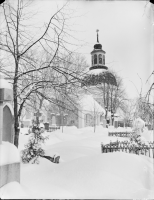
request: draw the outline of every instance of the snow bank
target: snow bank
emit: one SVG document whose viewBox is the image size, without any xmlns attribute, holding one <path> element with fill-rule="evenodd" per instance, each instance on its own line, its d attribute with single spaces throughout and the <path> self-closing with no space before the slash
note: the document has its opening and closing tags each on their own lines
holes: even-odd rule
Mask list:
<svg viewBox="0 0 154 200">
<path fill-rule="evenodd" d="M 75 196 L 72 192 L 67 190 L 62 187 L 61 187 L 54 185 L 52 177 L 52 173 L 54 172 L 55 168 L 59 166 L 59 164 L 55 164 L 44 158 L 40 158 L 40 163 L 39 165 L 25 164 L 27 165 L 21 164 L 21 184 L 24 184 L 25 187 L 28 188 L 31 193 L 31 196 L 35 199 L 39 199 L 43 198 L 48 199 L 53 198 L 57 199 L 58 198 L 64 199 L 65 198 L 73 199 L 76 197 Z"/>
<path fill-rule="evenodd" d="M 138 155 L 121 152 L 107 153 L 101 154 L 101 141 L 105 144 L 111 141 L 116 141 L 117 137 L 108 137 L 108 130 L 101 126 L 96 128 L 96 133 L 93 132 L 93 127 L 88 127 L 80 129 L 73 127 L 66 127 L 63 134 L 60 129 L 49 134 L 49 138 L 44 145 L 46 155 L 53 156 L 54 153 L 60 155 L 60 164 L 55 164 L 44 158 L 40 158 L 40 165 L 25 164 L 21 164 L 21 186 L 25 186 L 25 191 L 29 191 L 32 193 L 31 198 L 36 199 L 78 199 L 131 199 L 135 198 L 142 199 L 154 199 L 154 185 L 153 181 L 154 177 L 153 170 L 153 159 L 143 155 Z M 29 135 L 21 135 L 20 142 L 21 140 L 23 146 L 26 142 Z M 120 141 L 126 140 L 126 138 L 119 138 L 118 139 Z M 72 131 L 77 131 L 74 135 Z M 80 134 L 76 134 L 78 130 Z"/>
<path fill-rule="evenodd" d="M 132 130 L 132 128 L 128 127 L 117 127 L 119 128 L 113 130 L 116 130 L 118 132 L 131 132 Z"/>
<path fill-rule="evenodd" d="M 82 134 L 82 130 L 77 128 L 78 127 L 72 126 L 68 127 L 62 127 L 64 128 L 62 133 L 62 130 L 57 130 L 51 133 L 53 134 L 50 135 L 53 135 L 59 139 L 61 141 L 69 141 L 78 140 L 84 137 Z"/>
<path fill-rule="evenodd" d="M 3 141 L 1 145 L 0 146 L 0 165 L 4 165 L 13 163 L 20 162 L 20 159 L 19 152 L 15 145 L 12 144 L 8 142 Z"/>
<path fill-rule="evenodd" d="M 28 132 L 29 128 L 25 128 L 27 127 L 23 128 L 20 128 L 20 134 L 28 134 Z"/>
<path fill-rule="evenodd" d="M 80 128 L 79 130 L 76 126 L 64 126 L 62 131 L 62 126 L 59 131 L 58 129 L 56 132 L 59 132 L 67 134 L 81 134 Z"/>
<path fill-rule="evenodd" d="M 65 190 L 73 192 L 77 198 L 124 198 L 152 198 L 153 180 L 153 171 L 144 161 L 144 159 L 136 155 L 132 155 L 124 153 L 111 153 L 109 154 L 105 154 L 97 155 L 86 157 L 82 157 L 71 162 L 66 163 L 57 167 L 52 173 L 52 178 L 53 182 L 50 186 L 52 189 L 52 185 L 56 185 L 58 187 L 63 187 Z"/>
<path fill-rule="evenodd" d="M 94 137 L 99 135 L 108 136 L 108 129 L 106 128 L 101 127 L 103 126 L 96 126 L 95 133 L 94 131 L 94 127 L 86 127 L 79 129 L 76 127 L 64 127 L 64 131 L 62 132 L 61 130 L 57 130 L 53 132 L 50 135 L 50 139 L 54 134 L 55 139 L 58 138 L 58 140 L 62 142 L 69 141 L 80 140 L 85 138 Z M 48 145 L 48 140 L 47 143 Z"/>
<path fill-rule="evenodd" d="M 37 198 L 49 198 L 47 199 L 56 198 L 72 198 L 83 199 L 87 198 L 100 199 L 110 199 L 121 198 L 125 199 L 140 198 L 153 198 L 153 168 L 149 166 L 149 161 L 137 155 L 120 152 L 114 152 L 116 153 L 101 154 L 97 154 L 84 157 L 80 157 L 68 162 L 61 163 L 58 165 L 50 162 L 42 157 L 40 161 L 40 165 L 29 165 L 29 164 L 22 168 L 22 176 L 21 181 L 26 187 L 33 188 L 33 195 Z"/>
<path fill-rule="evenodd" d="M 85 137 L 97 136 L 97 134 L 102 134 L 100 135 L 108 136 L 108 129 L 103 127 L 101 124 L 100 126 L 96 126 L 95 129 L 95 133 L 94 131 L 94 127 L 88 126 L 90 127 L 86 127 L 79 129 L 82 133 L 82 135 L 87 136 Z"/>
<path fill-rule="evenodd" d="M 12 182 L 7 184 L 1 188 L 0 189 L 0 197 L 3 199 L 28 199 L 28 198 L 30 199 L 31 198 L 27 191 L 23 186 L 22 188 L 22 185 L 17 182 Z"/>
<path fill-rule="evenodd" d="M 141 133 L 141 138 L 142 136 L 145 140 L 150 141 L 154 141 L 154 131 L 152 130 L 150 131 L 146 129 Z"/>
</svg>

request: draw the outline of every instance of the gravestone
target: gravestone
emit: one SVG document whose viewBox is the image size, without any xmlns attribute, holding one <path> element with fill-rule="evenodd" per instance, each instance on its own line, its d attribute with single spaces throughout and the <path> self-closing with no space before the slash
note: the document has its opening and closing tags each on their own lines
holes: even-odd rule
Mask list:
<svg viewBox="0 0 154 200">
<path fill-rule="evenodd" d="M 118 128 L 118 119 L 119 115 L 115 113 L 114 116 L 114 127 L 117 128 Z"/>
<path fill-rule="evenodd" d="M 114 121 L 114 127 L 117 128 L 118 128 L 118 121 Z"/>
<path fill-rule="evenodd" d="M 18 150 L 14 144 L 14 130 L 13 126 L 14 122 L 13 115 L 13 106 L 12 108 L 13 92 L 11 86 L 8 82 L 8 81 L 4 79 L 4 75 L 0 74 L 0 151 L 0 179 L 0 187 L 2 187 L 8 183 L 13 181 L 20 182 L 20 163 L 19 154 Z M 16 154 L 15 158 L 9 158 L 12 150 Z M 4 159 L 4 158 L 8 158 L 9 159 Z"/>
<path fill-rule="evenodd" d="M 106 128 L 106 119 L 104 117 L 103 122 L 103 128 Z"/>
<path fill-rule="evenodd" d="M 3 109 L 3 130 L 2 141 L 7 141 L 11 143 L 13 143 L 13 121 L 14 123 L 13 117 L 13 113 L 11 111 L 10 107 L 7 105 L 5 105 Z"/>
<path fill-rule="evenodd" d="M 54 114 L 52 117 L 52 125 L 56 125 L 56 118 Z"/>
</svg>

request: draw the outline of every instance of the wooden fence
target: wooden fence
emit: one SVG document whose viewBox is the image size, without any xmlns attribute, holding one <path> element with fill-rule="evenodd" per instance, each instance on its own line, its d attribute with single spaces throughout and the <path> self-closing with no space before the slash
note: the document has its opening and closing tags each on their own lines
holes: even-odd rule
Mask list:
<svg viewBox="0 0 154 200">
<path fill-rule="evenodd" d="M 131 136 L 133 132 L 108 132 L 108 136 L 112 136 L 121 137 L 131 137 Z"/>
<path fill-rule="evenodd" d="M 109 144 L 105 144 L 105 146 L 102 142 L 101 145 L 101 149 L 102 153 L 106 153 L 120 151 L 128 153 L 139 154 L 137 155 L 141 154 L 154 158 L 154 142 L 149 142 L 148 145 L 144 144 L 139 145 L 132 143 L 128 141 L 118 141 L 118 140 L 115 142 L 110 142 Z"/>
<path fill-rule="evenodd" d="M 60 126 L 54 126 L 56 127 L 52 126 L 54 127 L 50 126 L 49 125 L 49 129 L 48 132 L 52 132 L 57 130 L 60 129 Z"/>
</svg>

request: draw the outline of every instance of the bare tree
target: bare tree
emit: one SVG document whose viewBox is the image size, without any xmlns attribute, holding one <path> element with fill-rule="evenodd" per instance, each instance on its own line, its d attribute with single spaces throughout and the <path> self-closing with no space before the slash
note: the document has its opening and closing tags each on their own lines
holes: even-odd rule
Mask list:
<svg viewBox="0 0 154 200">
<path fill-rule="evenodd" d="M 62 133 L 63 131 L 63 127 L 64 123 L 63 122 L 64 114 L 70 115 L 73 114 L 77 114 L 76 110 L 78 106 L 78 99 L 79 95 L 78 95 L 81 88 L 80 87 L 81 85 L 80 80 L 78 80 L 81 75 L 83 75 L 83 71 L 87 65 L 86 61 L 84 57 L 75 53 L 73 53 L 64 61 L 59 63 L 59 66 L 63 68 L 63 69 L 66 73 L 64 77 L 62 74 L 59 78 L 58 76 L 58 81 L 61 86 L 57 88 L 54 88 L 54 94 L 55 104 L 57 105 L 60 115 L 62 122 L 61 121 L 62 129 Z M 73 75 L 74 78 L 72 79 L 71 75 L 70 77 L 70 72 L 72 76 Z M 75 80 L 77 79 L 78 81 Z"/>
<path fill-rule="evenodd" d="M 98 103 L 94 101 L 92 107 L 92 113 L 93 119 L 92 117 L 93 121 L 94 133 L 96 131 L 96 127 L 98 123 L 98 117 L 99 117 L 101 113 L 99 108 L 98 107 L 96 103 Z"/>
<path fill-rule="evenodd" d="M 138 117 L 142 118 L 147 124 L 149 124 L 153 125 L 154 113 L 153 95 L 153 82 L 148 90 L 144 95 L 143 92 L 143 82 L 141 78 L 139 77 L 141 81 L 142 84 L 141 85 L 140 91 L 138 91 L 138 97 L 132 100 L 129 100 L 125 106 L 124 108 L 125 112 L 124 117 L 125 115 L 126 120 L 132 120 Z M 146 82 L 146 84 L 151 77 L 152 79 L 153 73 L 153 71 L 152 73 L 149 77 Z M 134 86 L 136 87 L 135 84 Z"/>
<path fill-rule="evenodd" d="M 123 115 L 123 116 L 125 124 L 130 125 L 128 126 L 132 125 L 132 121 L 133 121 L 136 108 L 136 100 L 134 99 L 128 99 L 128 101 L 125 101 L 125 103 L 123 107 L 123 112 L 124 110 Z"/>
<path fill-rule="evenodd" d="M 154 71 L 153 71 L 148 78 L 146 82 L 146 83 L 152 79 L 152 82 L 147 92 L 145 97 L 146 97 L 147 102 L 151 103 L 154 105 L 154 101 L 152 102 L 151 99 L 151 97 L 153 101 L 154 93 Z"/>
<path fill-rule="evenodd" d="M 153 124 L 154 114 L 154 108 L 152 104 L 147 101 L 145 97 L 139 96 L 141 97 L 137 98 L 136 103 L 136 107 L 134 115 L 134 117 L 139 117 L 143 119 L 147 124 Z"/>
<path fill-rule="evenodd" d="M 96 96 L 99 96 L 98 101 L 106 110 L 105 120 L 106 118 L 107 120 L 108 111 L 111 111 L 112 113 L 116 113 L 117 109 L 119 108 L 123 110 L 124 109 L 125 101 L 127 101 L 126 95 L 123 83 L 122 78 L 117 75 L 116 72 L 111 71 L 113 72 L 111 72 L 115 78 L 116 82 L 116 84 L 112 84 L 112 82 L 108 81 L 103 82 L 100 84 L 99 84 L 96 86 L 98 90 L 95 92 L 97 93 Z"/>
<path fill-rule="evenodd" d="M 71 81 L 77 80 L 73 73 L 66 71 L 59 67 L 59 61 L 60 57 L 64 58 L 62 53 L 66 52 L 69 56 L 71 52 L 66 47 L 70 43 L 65 39 L 72 37 L 69 33 L 69 29 L 66 22 L 69 18 L 68 14 L 65 9 L 67 5 L 67 3 L 55 12 L 50 14 L 51 16 L 48 22 L 44 24 L 44 26 L 38 28 L 34 26 L 31 27 L 32 24 L 28 25 L 29 19 L 32 19 L 34 13 L 27 10 L 31 7 L 31 1 L 21 0 L 11 1 L 7 0 L 1 5 L 0 10 L 3 21 L 1 28 L 0 35 L 1 40 L 0 43 L 0 49 L 3 54 L 3 65 L 1 65 L 0 71 L 7 75 L 7 76 L 11 81 L 13 85 L 14 116 L 15 121 L 14 125 L 15 135 L 14 143 L 18 148 L 19 126 L 19 121 L 21 114 L 23 108 L 26 102 L 29 102 L 30 98 L 34 97 L 36 94 L 41 97 L 40 102 L 46 97 L 45 93 L 41 91 L 49 90 L 52 86 L 52 88 L 56 88 L 60 87 L 58 81 L 57 74 L 65 75 L 70 74 L 71 79 L 69 79 L 71 85 Z M 42 73 L 47 73 L 45 79 L 39 78 L 42 77 Z M 49 59 L 45 59 L 47 55 Z"/>
</svg>

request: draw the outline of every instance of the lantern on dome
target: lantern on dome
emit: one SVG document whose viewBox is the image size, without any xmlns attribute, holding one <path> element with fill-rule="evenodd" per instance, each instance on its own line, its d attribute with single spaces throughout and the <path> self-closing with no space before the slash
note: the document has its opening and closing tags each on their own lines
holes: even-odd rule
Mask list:
<svg viewBox="0 0 154 200">
<path fill-rule="evenodd" d="M 94 46 L 94 48 L 92 52 L 91 53 L 91 61 L 92 61 L 91 65 L 92 65 L 89 69 L 88 73 L 87 74 L 82 82 L 82 86 L 94 86 L 103 83 L 114 85 L 116 86 L 117 84 L 116 80 L 114 76 L 111 72 L 108 71 L 108 67 L 105 64 L 105 56 L 106 52 L 102 49 L 102 45 L 99 42 L 99 36 L 98 34 L 99 30 L 96 30 L 97 34 L 97 42 Z"/>
</svg>

